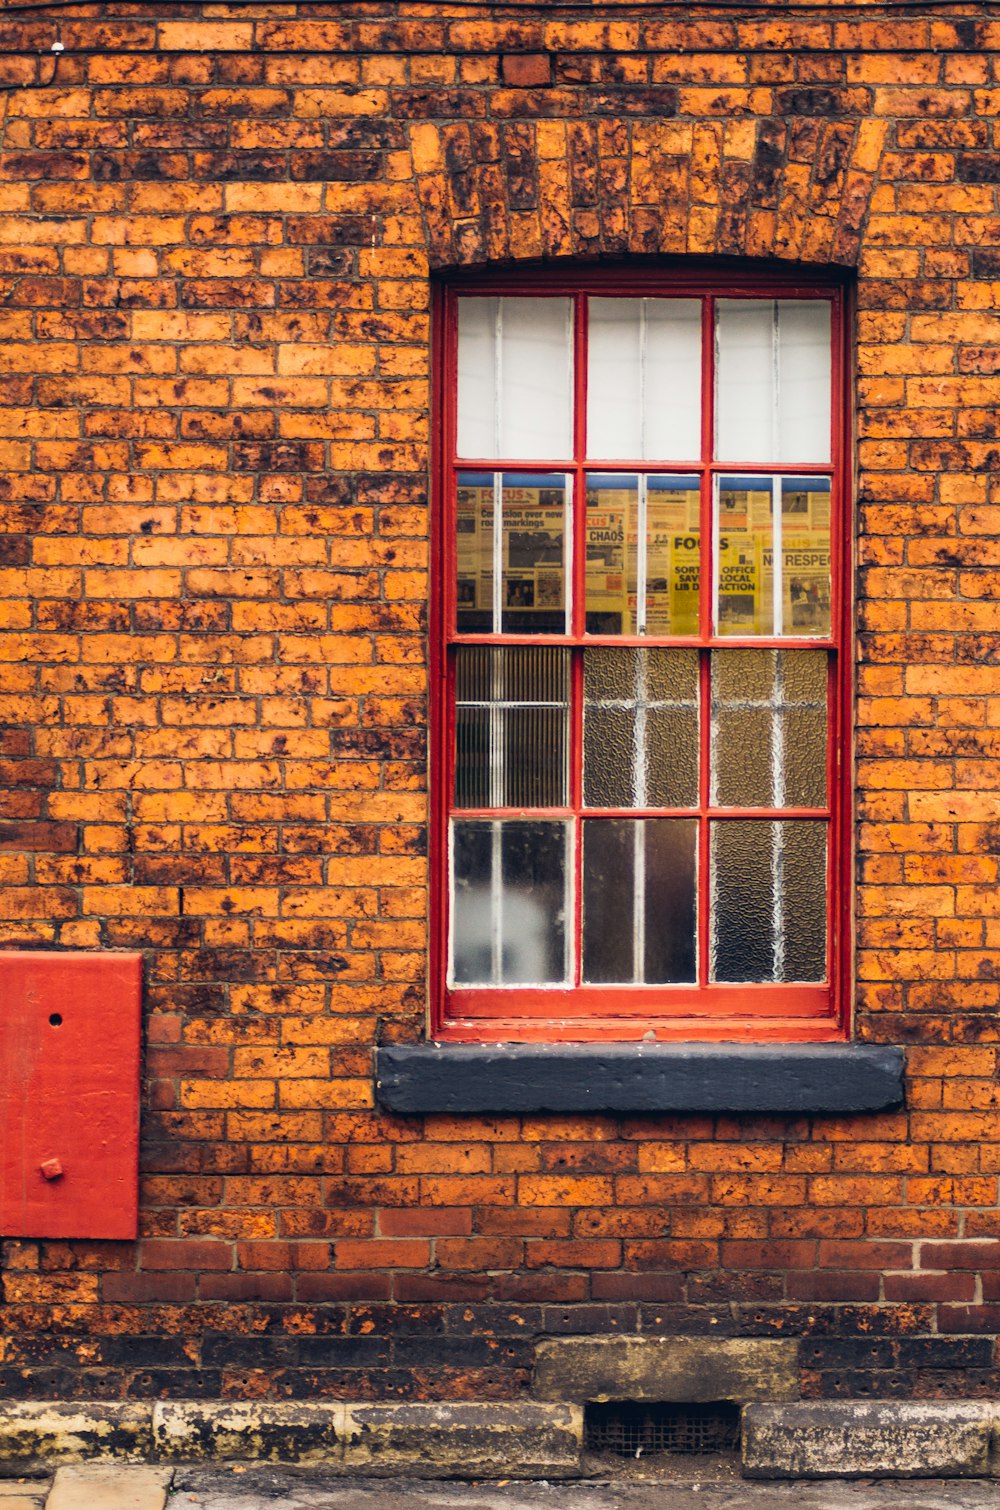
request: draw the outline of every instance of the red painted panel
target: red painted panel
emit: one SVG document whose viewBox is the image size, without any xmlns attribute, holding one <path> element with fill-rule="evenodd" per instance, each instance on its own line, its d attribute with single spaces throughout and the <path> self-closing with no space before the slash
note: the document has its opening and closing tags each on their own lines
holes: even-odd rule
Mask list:
<svg viewBox="0 0 1000 1510">
<path fill-rule="evenodd" d="M 141 955 L 0 952 L 0 1235 L 34 1237 L 132 1238 L 137 1224 L 138 1113 L 141 975 Z"/>
</svg>

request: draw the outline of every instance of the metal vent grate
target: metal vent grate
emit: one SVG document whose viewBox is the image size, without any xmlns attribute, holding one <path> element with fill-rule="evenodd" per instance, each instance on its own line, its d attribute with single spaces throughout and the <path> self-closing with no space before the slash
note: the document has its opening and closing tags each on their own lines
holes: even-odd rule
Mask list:
<svg viewBox="0 0 1000 1510">
<path fill-rule="evenodd" d="M 613 1401 L 587 1404 L 585 1408 L 585 1443 L 589 1451 L 634 1459 L 662 1453 L 689 1454 L 729 1452 L 738 1447 L 740 1431 L 738 1403 L 726 1401 L 703 1403 Z"/>
</svg>

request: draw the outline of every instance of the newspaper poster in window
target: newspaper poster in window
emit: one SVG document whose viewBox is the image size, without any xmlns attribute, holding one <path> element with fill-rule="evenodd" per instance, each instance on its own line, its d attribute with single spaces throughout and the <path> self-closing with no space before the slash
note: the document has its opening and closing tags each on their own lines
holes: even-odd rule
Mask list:
<svg viewBox="0 0 1000 1510">
<path fill-rule="evenodd" d="M 771 634 L 773 625 L 773 569 L 771 491 L 769 484 L 766 488 L 721 488 L 719 498 L 718 592 L 718 629 L 720 634 Z"/>
<path fill-rule="evenodd" d="M 586 555 L 586 622 L 588 632 L 610 634 L 635 633 L 636 586 L 636 522 L 638 494 L 635 478 L 612 479 L 604 486 L 589 486 L 587 494 L 585 549 Z"/>
<path fill-rule="evenodd" d="M 696 635 L 699 630 L 700 535 L 700 496 L 697 488 L 677 487 L 675 479 L 650 476 L 647 485 L 646 629 L 648 633 L 658 635 Z"/>
<path fill-rule="evenodd" d="M 493 479 L 460 480 L 457 492 L 456 542 L 457 568 L 457 612 L 459 628 L 468 631 L 489 631 L 492 625 L 493 531 Z"/>
<path fill-rule="evenodd" d="M 560 628 L 564 601 L 565 487 L 508 484 L 505 479 L 503 490 L 503 534 L 504 548 L 502 600 L 506 627 L 541 628 L 544 615 L 546 628 Z"/>
<path fill-rule="evenodd" d="M 784 632 L 789 635 L 810 636 L 829 636 L 831 627 L 830 485 L 827 479 L 786 479 L 782 489 L 782 567 Z"/>
</svg>

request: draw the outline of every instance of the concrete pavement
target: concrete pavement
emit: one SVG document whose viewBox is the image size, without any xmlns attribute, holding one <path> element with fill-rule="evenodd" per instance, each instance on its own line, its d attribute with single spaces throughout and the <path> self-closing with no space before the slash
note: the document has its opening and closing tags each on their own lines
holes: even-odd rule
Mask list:
<svg viewBox="0 0 1000 1510">
<path fill-rule="evenodd" d="M 98 1465 L 60 1468 L 51 1479 L 0 1480 L 0 1510 L 278 1510 L 471 1510 L 998 1510 L 1000 1490 L 996 1480 L 835 1481 L 776 1484 L 742 1481 L 728 1464 L 710 1462 L 681 1476 L 656 1476 L 558 1484 L 493 1481 L 481 1483 L 325 1478 L 320 1471 L 238 1466 L 218 1468 Z"/>
</svg>

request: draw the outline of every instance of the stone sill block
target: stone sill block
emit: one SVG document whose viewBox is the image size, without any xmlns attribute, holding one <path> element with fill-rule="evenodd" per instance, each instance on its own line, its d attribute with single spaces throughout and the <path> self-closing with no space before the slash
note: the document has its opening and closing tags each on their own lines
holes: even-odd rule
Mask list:
<svg viewBox="0 0 1000 1510">
<path fill-rule="evenodd" d="M 394 1113 L 503 1114 L 530 1113 L 718 1113 L 839 1114 L 880 1111 L 902 1105 L 904 1056 L 901 1048 L 847 1044 L 698 1044 L 536 1045 L 514 1044 L 425 1044 L 378 1049 L 375 1086 L 380 1103 Z"/>
<path fill-rule="evenodd" d="M 963 1478 L 1000 1477 L 1000 1404 L 993 1402 L 841 1401 L 748 1404 L 742 1412 L 742 1467 L 745 1477 L 765 1479 L 894 1478 Z"/>
<path fill-rule="evenodd" d="M 581 1474 L 583 1417 L 581 1408 L 568 1404 L 510 1403 L 423 1403 L 149 1402 L 107 1403 L 39 1401 L 0 1404 L 0 1476 L 14 1477 L 60 1464 L 108 1459 L 130 1462 L 195 1462 L 214 1461 L 279 1462 L 321 1467 L 325 1473 L 375 1477 L 408 1475 L 426 1478 L 573 1478 Z"/>
</svg>

